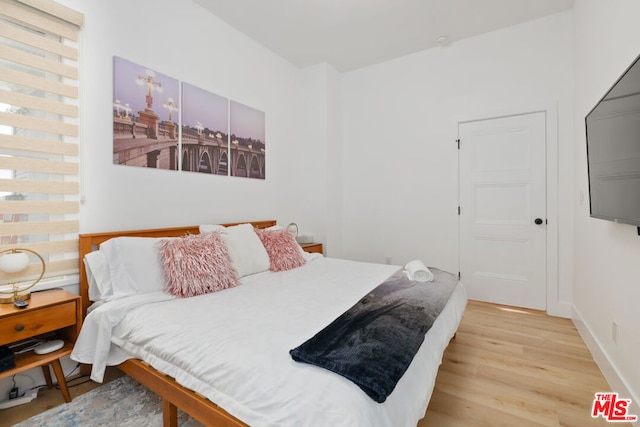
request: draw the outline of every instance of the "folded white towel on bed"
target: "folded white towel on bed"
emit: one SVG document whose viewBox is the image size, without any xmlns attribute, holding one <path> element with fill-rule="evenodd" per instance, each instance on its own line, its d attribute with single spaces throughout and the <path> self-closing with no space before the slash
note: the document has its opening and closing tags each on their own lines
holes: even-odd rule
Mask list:
<svg viewBox="0 0 640 427">
<path fill-rule="evenodd" d="M 407 263 L 404 267 L 405 271 L 409 279 L 422 282 L 429 281 L 433 281 L 434 277 L 431 271 L 426 267 L 422 261 L 418 260 L 414 260 Z"/>
</svg>

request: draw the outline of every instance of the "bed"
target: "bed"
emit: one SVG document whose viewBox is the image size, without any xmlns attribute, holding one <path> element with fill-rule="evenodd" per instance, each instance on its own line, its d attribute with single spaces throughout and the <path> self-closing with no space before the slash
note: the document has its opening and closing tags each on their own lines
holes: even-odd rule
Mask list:
<svg viewBox="0 0 640 427">
<path fill-rule="evenodd" d="M 285 426 L 344 425 L 415 426 L 426 410 L 444 350 L 456 331 L 466 305 L 466 295 L 463 287 L 457 283 L 440 314 L 433 323 L 406 372 L 383 403 L 375 402 L 351 381 L 330 371 L 293 360 L 288 352 L 321 330 L 384 280 L 398 271 L 400 267 L 327 258 L 319 254 L 305 254 L 305 265 L 284 271 L 264 271 L 242 276 L 239 286 L 191 298 L 175 298 L 160 292 L 141 293 L 99 304 L 86 318 L 72 358 L 80 362 L 93 365 L 92 378 L 99 380 L 105 365 L 117 365 L 121 370 L 159 395 L 163 401 L 164 426 L 176 426 L 178 407 L 205 425 L 228 426 Z M 80 235 L 80 254 L 81 260 L 105 242 L 118 237 L 170 238 L 199 233 L 201 226 L 87 234 Z M 81 263 L 81 294 L 85 316 L 91 304 L 89 279 Z M 274 228 L 276 221 L 259 221 L 250 223 L 258 229 Z"/>
</svg>

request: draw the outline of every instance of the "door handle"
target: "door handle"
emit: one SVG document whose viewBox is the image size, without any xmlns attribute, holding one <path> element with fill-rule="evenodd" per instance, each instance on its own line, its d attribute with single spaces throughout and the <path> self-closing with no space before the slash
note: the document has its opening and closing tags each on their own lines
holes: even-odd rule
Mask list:
<svg viewBox="0 0 640 427">
<path fill-rule="evenodd" d="M 544 222 L 543 221 L 541 218 L 537 218 L 534 220 L 535 224 L 540 225 Z"/>
</svg>

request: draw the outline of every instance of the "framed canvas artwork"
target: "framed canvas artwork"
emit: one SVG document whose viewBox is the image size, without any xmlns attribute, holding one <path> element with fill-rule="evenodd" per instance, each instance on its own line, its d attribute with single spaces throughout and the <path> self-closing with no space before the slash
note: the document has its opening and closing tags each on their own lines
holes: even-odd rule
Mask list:
<svg viewBox="0 0 640 427">
<path fill-rule="evenodd" d="M 119 57 L 114 57 L 113 126 L 113 164 L 174 170 L 178 169 L 179 133 L 177 126 L 178 119 L 179 81 L 175 79 Z"/>
<path fill-rule="evenodd" d="M 182 145 L 181 149 L 182 157 L 182 170 L 196 172 L 221 175 L 229 175 L 229 147 L 228 129 L 229 103 L 228 99 L 184 82 L 182 86 Z"/>
</svg>

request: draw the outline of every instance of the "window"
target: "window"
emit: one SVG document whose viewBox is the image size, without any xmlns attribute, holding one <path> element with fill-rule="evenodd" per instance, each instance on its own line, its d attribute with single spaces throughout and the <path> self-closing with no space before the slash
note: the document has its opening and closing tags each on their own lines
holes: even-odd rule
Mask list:
<svg viewBox="0 0 640 427">
<path fill-rule="evenodd" d="M 49 0 L 0 0 L 0 242 L 3 248 L 24 247 L 40 253 L 46 261 L 46 279 L 69 277 L 78 273 L 79 150 L 78 129 L 78 34 L 84 18 L 81 14 Z M 25 274 L 25 278 L 40 270 L 34 258 L 33 265 Z"/>
</svg>

